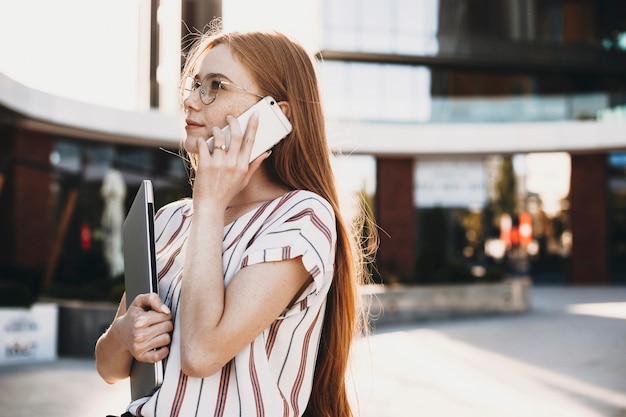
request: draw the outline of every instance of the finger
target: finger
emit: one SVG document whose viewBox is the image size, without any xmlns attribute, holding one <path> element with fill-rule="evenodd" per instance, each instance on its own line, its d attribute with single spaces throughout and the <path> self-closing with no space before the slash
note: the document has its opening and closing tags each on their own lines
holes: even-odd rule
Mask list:
<svg viewBox="0 0 626 417">
<path fill-rule="evenodd" d="M 170 334 L 173 329 L 171 321 L 163 322 L 152 326 L 135 328 L 132 333 L 132 341 L 129 346 L 129 350 L 133 352 L 133 356 L 140 357 L 146 352 L 166 346 L 171 342 L 171 336 Z"/>
<path fill-rule="evenodd" d="M 170 314 L 171 312 L 168 306 L 164 304 L 160 297 L 155 293 L 148 293 L 144 294 L 139 294 L 132 302 L 131 306 L 135 306 L 141 308 L 146 311 L 151 310 L 162 313 L 166 314 Z"/>
<path fill-rule="evenodd" d="M 252 146 L 254 142 L 258 128 L 259 124 L 259 113 L 260 112 L 256 111 L 251 115 L 246 128 L 244 135 L 245 141 L 244 146 Z"/>
<path fill-rule="evenodd" d="M 142 346 L 138 348 L 133 356 L 139 361 L 144 362 L 148 362 L 153 363 L 166 357 L 169 353 L 169 345 L 172 339 L 164 336 L 163 338 L 155 339 L 158 343 L 155 344 L 155 347 L 148 347 Z"/>
<path fill-rule="evenodd" d="M 144 348 L 144 352 L 147 352 L 165 347 L 167 347 L 171 342 L 171 337 L 169 333 L 162 333 L 157 335 L 146 343 Z"/>
<path fill-rule="evenodd" d="M 171 330 L 171 327 L 166 325 L 161 325 L 160 323 L 149 327 L 136 328 L 133 334 L 133 346 L 135 347 L 135 351 L 139 351 L 139 352 L 161 347 L 169 343 L 169 334 Z M 163 336 L 164 334 L 168 339 L 163 342 L 158 343 L 158 338 Z"/>
<path fill-rule="evenodd" d="M 135 334 L 134 349 L 136 359 L 148 362 L 160 360 L 167 355 L 167 350 L 172 340 L 171 332 L 173 328 L 170 320 L 169 325 L 165 324 L 151 327 L 142 332 Z M 166 352 L 162 350 L 166 348 Z"/>
<path fill-rule="evenodd" d="M 252 154 L 252 150 L 258 129 L 259 125 L 259 112 L 257 111 L 250 115 L 250 119 L 248 119 L 248 123 L 246 127 L 246 130 L 242 137 L 241 150 L 240 154 L 242 159 L 241 161 L 247 166 L 250 161 L 250 155 Z"/>
<path fill-rule="evenodd" d="M 203 138 L 198 138 L 197 143 L 199 162 L 200 163 L 203 161 L 207 160 L 209 155 L 213 153 L 214 147 L 214 138 L 212 137 L 205 141 Z"/>
<path fill-rule="evenodd" d="M 168 334 L 173 331 L 173 324 L 171 320 L 172 319 L 166 319 L 168 320 L 161 321 L 154 324 L 150 329 L 155 335 L 164 334 Z"/>
<path fill-rule="evenodd" d="M 147 351 L 134 358 L 140 362 L 155 363 L 166 358 L 169 354 L 169 347 L 165 346 L 160 348 Z"/>
<path fill-rule="evenodd" d="M 226 144 L 227 141 L 225 133 L 222 130 L 217 127 L 213 127 L 212 130 L 214 141 L 213 155 L 215 155 L 216 151 L 218 150 L 222 152 L 229 150 Z"/>
<path fill-rule="evenodd" d="M 208 147 L 210 153 L 212 154 L 214 150 L 215 144 L 215 139 L 213 135 L 212 137 L 207 140 L 206 143 Z"/>
<path fill-rule="evenodd" d="M 232 149 L 236 151 L 241 151 L 242 135 L 241 126 L 238 119 L 231 115 L 228 115 L 226 118 L 228 125 L 230 133 L 226 139 L 225 143 L 228 149 Z"/>
<path fill-rule="evenodd" d="M 131 318 L 129 330 L 131 344 L 136 347 L 146 346 L 152 338 L 164 332 L 158 330 L 160 324 L 169 321 L 170 317 L 159 313 L 149 312 L 145 312 L 134 316 Z"/>
</svg>

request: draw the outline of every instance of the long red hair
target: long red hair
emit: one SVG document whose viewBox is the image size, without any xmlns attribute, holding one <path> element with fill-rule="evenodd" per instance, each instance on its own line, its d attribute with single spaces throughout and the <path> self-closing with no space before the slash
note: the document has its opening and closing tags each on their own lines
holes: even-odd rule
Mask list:
<svg viewBox="0 0 626 417">
<path fill-rule="evenodd" d="M 237 32 L 205 35 L 190 52 L 183 74 L 183 78 L 191 73 L 195 65 L 207 50 L 219 44 L 225 44 L 229 46 L 233 54 L 252 74 L 264 94 L 273 96 L 277 101 L 287 101 L 290 105 L 290 119 L 294 129 L 287 138 L 278 144 L 265 164 L 274 179 L 292 189 L 302 189 L 312 191 L 325 198 L 332 206 L 336 216 L 338 236 L 333 280 L 328 296 L 312 391 L 304 416 L 327 417 L 353 417 L 345 379 L 353 338 L 365 328 L 364 314 L 360 314 L 358 287 L 365 277 L 363 264 L 358 255 L 360 251 L 346 220 L 342 217 L 330 159 L 331 155 L 326 138 L 325 124 L 315 68 L 311 58 L 304 48 L 284 35 L 274 32 Z"/>
</svg>

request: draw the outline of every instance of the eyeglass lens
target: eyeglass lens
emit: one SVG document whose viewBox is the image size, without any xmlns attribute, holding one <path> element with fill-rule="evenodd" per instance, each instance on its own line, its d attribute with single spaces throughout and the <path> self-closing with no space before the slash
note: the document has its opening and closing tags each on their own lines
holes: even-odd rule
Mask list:
<svg viewBox="0 0 626 417">
<path fill-rule="evenodd" d="M 199 90 L 200 100 L 206 105 L 211 104 L 216 98 L 222 84 L 219 77 L 212 76 L 204 79 L 200 82 L 191 77 L 187 77 L 185 81 L 184 92 L 184 99 L 186 99 L 197 90 Z"/>
</svg>

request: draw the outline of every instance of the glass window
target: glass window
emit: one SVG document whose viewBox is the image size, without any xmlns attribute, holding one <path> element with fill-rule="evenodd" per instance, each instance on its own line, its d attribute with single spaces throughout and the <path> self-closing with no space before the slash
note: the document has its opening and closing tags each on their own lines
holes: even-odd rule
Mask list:
<svg viewBox="0 0 626 417">
<path fill-rule="evenodd" d="M 324 27 L 325 37 L 323 43 L 324 49 L 427 54 L 433 54 L 437 52 L 437 33 L 439 0 L 421 0 L 417 2 L 410 0 L 398 0 L 384 3 L 359 0 L 351 0 L 338 2 L 327 0 L 324 4 Z"/>
<path fill-rule="evenodd" d="M 66 235 L 55 278 L 58 287 L 52 290 L 51 294 L 62 297 L 77 294 L 83 299 L 106 297 L 102 289 L 113 283 L 109 276 L 112 271 L 107 256 L 111 235 L 111 209 L 113 200 L 123 199 L 121 210 L 124 217 L 133 200 L 141 180 L 149 179 L 153 180 L 156 209 L 167 203 L 189 196 L 190 190 L 184 165 L 181 159 L 155 148 L 59 138 L 50 157 L 52 163 L 56 170 L 52 186 L 55 218 L 58 223 L 64 213 L 68 213 L 71 217 L 67 226 Z M 106 177 L 109 182 L 109 193 L 105 196 L 101 191 Z M 93 283 L 95 292 L 88 295 L 82 290 Z M 117 276 L 119 271 L 112 274 Z"/>
<path fill-rule="evenodd" d="M 55 143 L 54 148 L 50 157 L 52 163 L 54 167 L 62 171 L 74 172 L 75 173 L 80 171 L 82 166 L 82 152 L 80 146 L 73 142 L 69 142 L 61 140 Z"/>
<path fill-rule="evenodd" d="M 427 122 L 431 118 L 430 77 L 430 70 L 423 67 L 415 67 L 373 64 L 347 63 L 327 62 L 321 66 L 322 81 L 326 108 L 330 118 L 348 120 L 359 120 L 405 122 Z"/>
</svg>

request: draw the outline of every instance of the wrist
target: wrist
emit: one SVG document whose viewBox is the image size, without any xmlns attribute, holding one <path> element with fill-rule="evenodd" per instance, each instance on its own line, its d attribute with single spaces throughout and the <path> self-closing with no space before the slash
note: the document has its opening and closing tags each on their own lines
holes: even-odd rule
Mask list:
<svg viewBox="0 0 626 417">
<path fill-rule="evenodd" d="M 203 200 L 198 200 L 194 199 L 193 204 L 193 209 L 194 217 L 198 218 L 199 217 L 213 219 L 219 219 L 224 217 L 228 206 L 225 204 L 219 202 Z"/>
</svg>

